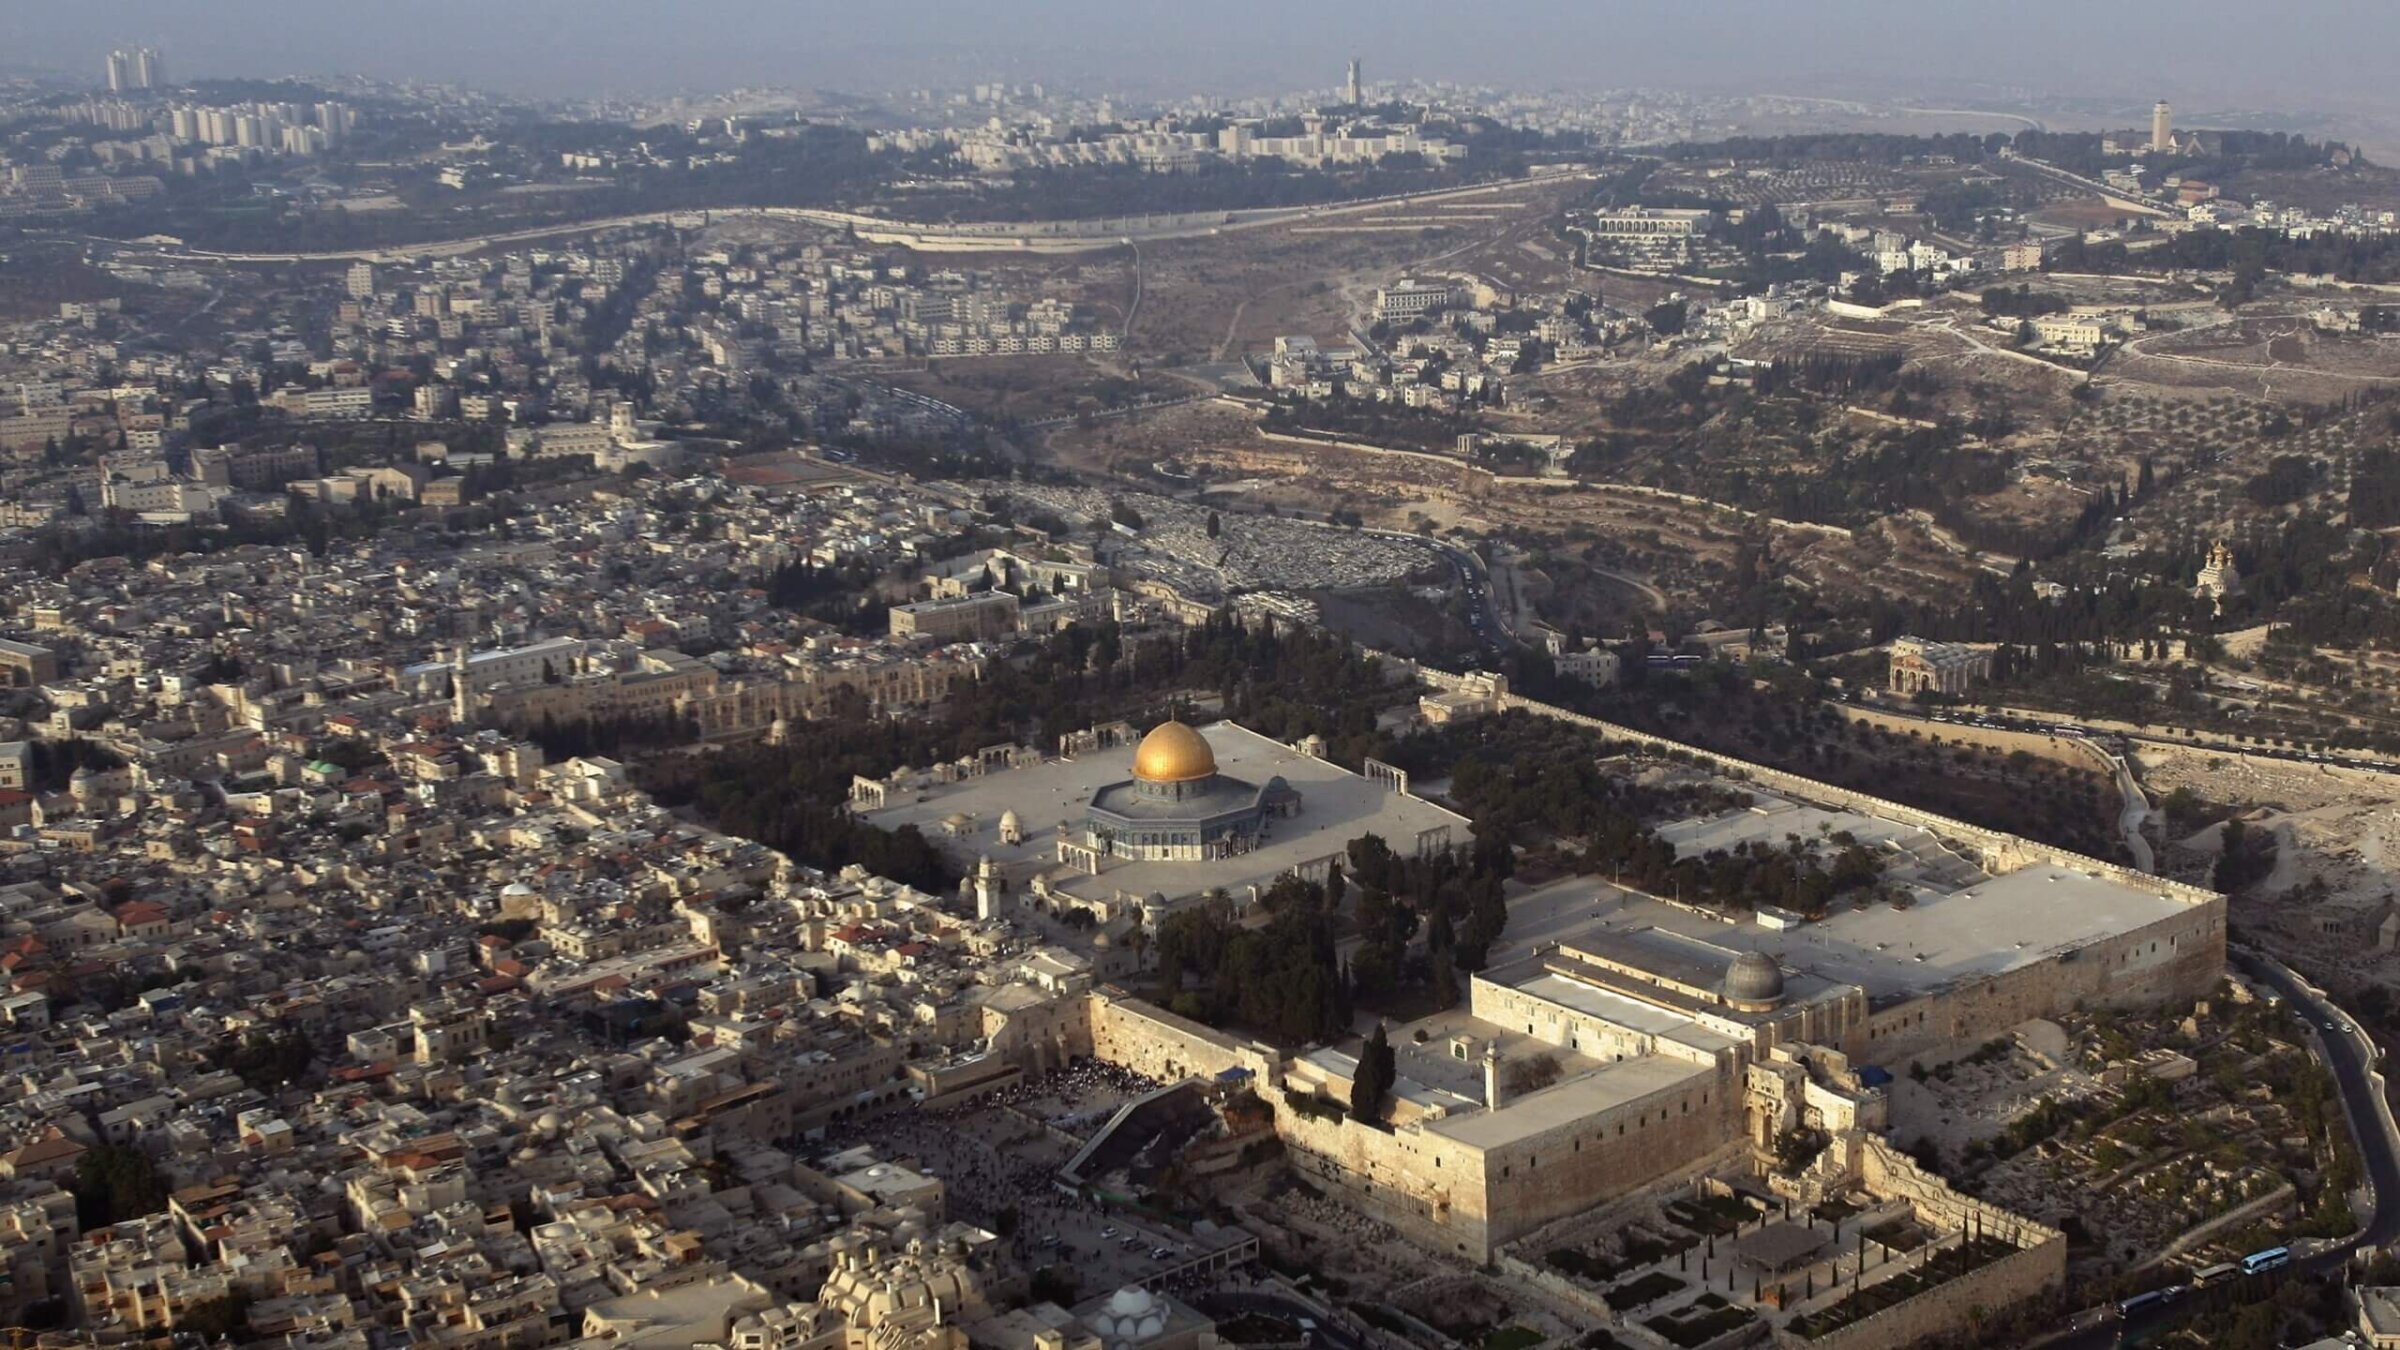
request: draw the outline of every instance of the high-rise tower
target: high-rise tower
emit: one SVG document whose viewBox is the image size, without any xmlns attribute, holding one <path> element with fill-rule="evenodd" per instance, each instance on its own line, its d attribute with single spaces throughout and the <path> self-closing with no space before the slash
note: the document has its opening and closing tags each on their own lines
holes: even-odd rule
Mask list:
<svg viewBox="0 0 2400 1350">
<path fill-rule="evenodd" d="M 2150 150 L 2155 153 L 2164 153 L 2173 149 L 2171 109 L 2168 101 L 2161 99 L 2153 106 Z"/>
<path fill-rule="evenodd" d="M 161 88 L 165 83 L 163 63 L 158 52 L 150 48 L 141 48 L 130 51 L 120 49 L 110 52 L 106 60 L 106 75 L 110 92 L 120 93 Z"/>
<path fill-rule="evenodd" d="M 1348 62 L 1346 85 L 1346 104 L 1354 108 L 1363 106 L 1360 73 L 1360 63 L 1355 57 Z"/>
</svg>

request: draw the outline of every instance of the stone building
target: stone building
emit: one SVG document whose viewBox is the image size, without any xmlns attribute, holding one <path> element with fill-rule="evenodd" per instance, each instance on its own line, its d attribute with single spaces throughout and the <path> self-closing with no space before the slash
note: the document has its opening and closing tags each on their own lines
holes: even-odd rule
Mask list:
<svg viewBox="0 0 2400 1350">
<path fill-rule="evenodd" d="M 60 669 L 56 655 L 48 648 L 12 640 L 0 639 L 0 683 L 17 687 L 35 686 L 58 680 Z"/>
<path fill-rule="evenodd" d="M 954 762 L 853 783 L 852 810 L 886 828 L 916 827 L 1024 907 L 1091 913 L 1112 946 L 1134 927 L 1152 925 L 1175 907 L 1217 891 L 1246 904 L 1286 875 L 1322 879 L 1354 839 L 1373 833 L 1404 855 L 1421 856 L 1464 842 L 1465 818 L 1407 792 L 1401 784 L 1355 773 L 1322 757 L 1322 743 L 1286 745 L 1227 722 L 1197 729 L 1171 721 L 1151 730 L 1127 761 L 1122 748 L 1131 728 L 1099 728 L 1063 737 L 1058 757 L 1004 744 Z"/>
<path fill-rule="evenodd" d="M 2223 977 L 2226 929 L 2222 896 L 1756 765 L 1738 765 L 1745 804 L 1659 829 L 1680 856 L 1839 838 L 1879 859 L 1873 903 L 1840 905 L 1815 918 L 1768 908 L 1733 916 L 1593 883 L 1588 909 L 1472 978 L 1466 1003 L 1394 1034 L 1396 1077 L 1383 1120 L 1360 1122 L 1347 1111 L 1357 1060 L 1339 1047 L 1294 1054 L 1193 1023 L 1104 983 L 995 997 L 980 1009 L 992 1063 L 947 1065 L 946 1094 L 1084 1054 L 1166 1081 L 1246 1081 L 1266 1103 L 1293 1165 L 1429 1248 L 1479 1261 L 1539 1228 L 1693 1168 L 1740 1162 L 1801 1127 L 1839 1135 L 1884 1127 L 1881 1075 L 1927 1049 L 1987 1040 L 2022 1022 L 2075 1008 L 2138 1007 L 2204 995 Z M 944 840 L 1016 903 L 1093 907 L 1110 942 L 1094 962 L 1103 982 L 1130 926 L 1153 923 L 1178 897 L 1262 887 L 1287 874 L 1308 875 L 1362 832 L 1423 850 L 1449 846 L 1451 818 L 1391 783 L 1331 766 L 1306 742 L 1289 747 L 1223 723 L 1202 732 L 1171 722 L 1144 737 L 1123 780 L 1125 726 L 1063 738 L 1059 759 L 1006 745 L 942 766 L 854 784 L 853 810 L 892 829 L 913 823 Z M 1091 845 L 1091 825 L 1111 814 L 1177 838 L 1135 844 L 1160 856 L 1125 857 Z M 1227 816 L 1260 834 L 1250 853 L 1212 854 L 1206 823 Z M 1277 778 L 1307 793 L 1293 830 L 1266 808 Z M 1219 812 L 1217 795 L 1229 777 L 1242 785 Z M 1496 685 L 1479 698 L 1523 707 Z M 1143 802 L 1147 817 L 1117 810 L 1119 800 Z M 1594 724 L 1623 740 L 1643 733 Z"/>
<path fill-rule="evenodd" d="M 1466 1005 L 1393 1035 L 1397 1073 L 1386 1120 L 1367 1124 L 1347 1115 L 1355 1058 L 1334 1048 L 1293 1055 L 1217 1032 L 1102 987 L 1087 1000 L 1092 1054 L 1165 1080 L 1243 1075 L 1275 1109 L 1275 1127 L 1296 1167 L 1426 1246 L 1481 1262 L 1512 1240 L 1688 1169 L 1761 1155 L 1798 1127 L 1837 1135 L 1885 1128 L 1888 1106 L 1875 1074 L 1939 1046 L 1984 1041 L 2026 1020 L 2081 1007 L 2147 1006 L 2206 993 L 2223 975 L 2225 926 L 2222 897 L 2062 855 L 2027 861 L 1995 845 L 1971 862 L 1926 828 L 1857 811 L 1829 812 L 1764 797 L 1749 806 L 1661 832 L 1692 852 L 1840 827 L 1888 859 L 1882 882 L 1911 903 L 1843 908 L 1815 921 L 1774 913 L 1740 924 L 1665 900 L 1604 890 L 1587 919 L 1526 954 L 1477 974 Z"/>
<path fill-rule="evenodd" d="M 896 639 L 923 638 L 938 642 L 976 641 L 986 642 L 1013 635 L 1020 629 L 1020 602 L 1016 596 L 997 590 L 951 598 L 937 598 L 889 608 L 889 635 Z"/>
<path fill-rule="evenodd" d="M 2217 611 L 2221 614 L 2225 600 L 2242 593 L 2242 580 L 2229 545 L 2226 541 L 2220 540 L 2212 547 L 2206 563 L 2199 571 L 2194 589 L 2195 595 L 2213 600 Z"/>
<path fill-rule="evenodd" d="M 1247 852 L 1256 845 L 1271 820 L 1300 815 L 1301 797 L 1280 775 L 1260 786 L 1219 772 L 1215 756 L 1206 739 L 1181 721 L 1169 721 L 1153 729 L 1136 749 L 1131 780 L 1105 785 L 1094 794 L 1086 818 L 1086 843 L 1109 856 L 1146 860 L 1199 860 Z"/>
<path fill-rule="evenodd" d="M 1889 688 L 1895 692 L 1912 695 L 1921 691 L 1953 696 L 1965 693 L 1973 683 L 1989 679 L 1993 652 L 1987 647 L 1965 644 L 1935 642 L 1913 637 L 1899 637 L 1891 643 L 1889 658 Z"/>
</svg>

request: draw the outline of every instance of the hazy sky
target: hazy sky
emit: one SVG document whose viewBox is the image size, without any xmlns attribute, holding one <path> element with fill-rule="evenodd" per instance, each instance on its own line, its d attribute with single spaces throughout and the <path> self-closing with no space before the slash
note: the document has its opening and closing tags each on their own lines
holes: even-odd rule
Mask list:
<svg viewBox="0 0 2400 1350">
<path fill-rule="evenodd" d="M 1912 87 L 1928 94 L 2019 86 L 2045 94 L 2141 100 L 2160 93 L 2194 107 L 2345 108 L 2374 117 L 2400 109 L 2391 76 L 2400 58 L 2400 4 L 2392 0 L 1466 0 L 878 0 L 315 0 L 0 0 L 0 61 L 93 73 L 113 45 L 162 45 L 177 76 L 343 72 L 445 79 L 530 94 L 647 93 L 742 84 L 787 84 L 869 91 L 995 78 L 1141 90 L 1265 92 L 1336 84 L 1344 57 L 1362 56 L 1370 76 L 1549 86 L 1647 85 L 1821 94 Z"/>
</svg>

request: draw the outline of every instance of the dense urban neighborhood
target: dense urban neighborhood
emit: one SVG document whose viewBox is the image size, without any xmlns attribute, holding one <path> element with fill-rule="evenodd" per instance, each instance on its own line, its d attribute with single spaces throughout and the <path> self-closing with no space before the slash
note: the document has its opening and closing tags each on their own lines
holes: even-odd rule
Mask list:
<svg viewBox="0 0 2400 1350">
<path fill-rule="evenodd" d="M 0 1311 L 11 1346 L 1144 1350 L 2400 1346 L 2400 1133 L 2382 1066 L 2400 1018 L 2400 184 L 2371 115 L 2108 93 L 1796 94 L 1512 87 L 1342 62 L 1288 93 L 1013 74 L 911 88 L 531 95 L 414 78 L 230 74 L 124 32 L 89 71 L 0 66 Z"/>
</svg>

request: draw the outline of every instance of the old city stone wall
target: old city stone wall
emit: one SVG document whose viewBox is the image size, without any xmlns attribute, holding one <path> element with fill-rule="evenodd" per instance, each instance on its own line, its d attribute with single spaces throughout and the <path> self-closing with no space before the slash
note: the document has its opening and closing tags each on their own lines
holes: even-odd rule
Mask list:
<svg viewBox="0 0 2400 1350">
<path fill-rule="evenodd" d="M 2141 1007 L 2204 996 L 2221 980 L 2225 961 L 2225 915 L 2223 898 L 2212 896 L 2208 902 L 2088 947 L 2071 950 L 1986 979 L 1972 981 L 1882 1010 L 1839 1048 L 1861 1063 L 1891 1064 L 1944 1043 L 1990 1039 L 2029 1019 L 2055 1016 L 2077 1006 Z"/>
<path fill-rule="evenodd" d="M 1928 1171 L 1877 1135 L 1856 1134 L 1855 1174 L 1870 1194 L 1879 1198 L 1907 1200 L 1919 1219 L 1947 1231 L 1973 1226 L 1979 1232 L 2002 1237 L 2021 1246 L 2035 1246 L 2062 1236 L 2059 1232 L 2029 1218 L 1953 1190 L 1941 1177 Z"/>
<path fill-rule="evenodd" d="M 1978 1313 L 2033 1299 L 2064 1280 L 2067 1243 L 2059 1236 L 2041 1245 L 2020 1251 L 1825 1336 L 1809 1340 L 1780 1327 L 1775 1330 L 1775 1343 L 1790 1350 L 1896 1350 L 1928 1337 L 1954 1335 L 1971 1329 Z"/>
<path fill-rule="evenodd" d="M 1813 1341 L 1778 1327 L 1775 1344 L 1797 1350 L 1895 1350 L 1924 1338 L 1969 1330 L 1977 1309 L 1989 1310 L 2034 1298 L 2065 1280 L 2066 1240 L 2060 1231 L 1958 1192 L 1874 1135 L 1854 1131 L 1836 1141 L 1792 1190 L 1806 1203 L 1855 1183 L 1880 1200 L 1904 1200 L 1919 1221 L 1946 1234 L 1969 1230 L 2008 1240 L 2021 1248 L 2007 1257 Z"/>
<path fill-rule="evenodd" d="M 1640 1186 L 1701 1156 L 1738 1134 L 1741 1091 L 1732 1060 L 1700 1077 L 1488 1150 L 1413 1124 L 1392 1129 L 1316 1116 L 1293 1105 L 1283 1090 L 1275 1050 L 1216 1032 L 1137 999 L 1098 992 L 1089 998 L 1092 1054 L 1164 1081 L 1247 1069 L 1260 1096 L 1276 1109 L 1276 1129 L 1300 1170 L 1343 1190 L 1355 1203 L 1430 1245 L 1484 1261 L 1497 1243 L 1586 1207 L 1596 1199 Z"/>
<path fill-rule="evenodd" d="M 1213 1078 L 1232 1069 L 1248 1069 L 1261 1084 L 1272 1079 L 1281 1056 L 1271 1047 L 1229 1036 L 1139 999 L 1105 992 L 1089 996 L 1090 1045 L 1093 1056 L 1168 1083 L 1188 1077 Z"/>
<path fill-rule="evenodd" d="M 2048 863 L 2092 874 L 2130 887 L 2172 897 L 2196 906 L 2222 900 L 2215 893 L 2022 837 L 1982 827 L 1907 805 L 1719 754 L 1508 693 L 1498 700 L 1501 710 L 1518 709 L 1593 729 L 1612 739 L 1638 743 L 1662 752 L 1679 752 L 1709 759 L 1730 775 L 1752 782 L 1763 790 L 1785 794 L 1830 808 L 1853 810 L 1927 830 L 1943 838 L 1968 845 L 1990 871 L 2002 872 L 2037 863 Z"/>
<path fill-rule="evenodd" d="M 1848 706 L 1841 709 L 1843 717 L 1853 722 L 1865 722 L 1904 737 L 1913 733 L 1948 744 L 1971 745 L 2004 755 L 2021 750 L 2035 756 L 2082 770 L 2096 767 L 2087 739 L 2057 736 L 2050 733 L 1974 727 L 1970 722 L 1929 723 L 1918 717 L 1908 717 L 1871 708 Z"/>
<path fill-rule="evenodd" d="M 984 1007 L 979 1034 L 987 1039 L 990 1050 L 1038 1076 L 1064 1067 L 1076 1057 L 1094 1055 L 1092 999 L 1088 997 L 1059 997 L 1041 1003 L 1004 1010 Z"/>
<path fill-rule="evenodd" d="M 1266 1094 L 1276 1109 L 1276 1129 L 1296 1170 L 1342 1191 L 1353 1205 L 1390 1223 L 1422 1245 L 1479 1261 L 1489 1258 L 1483 1166 L 1481 1152 L 1413 1125 L 1387 1130 L 1348 1119 L 1317 1116 L 1295 1108 L 1279 1087 Z"/>
<path fill-rule="evenodd" d="M 1494 1255 L 1493 1263 L 1503 1274 L 1540 1289 L 1551 1298 L 1566 1304 L 1599 1325 L 1613 1324 L 1617 1314 L 1597 1290 L 1584 1286 L 1554 1271 L 1507 1252 Z"/>
<path fill-rule="evenodd" d="M 1962 848 L 1986 869 L 1999 873 L 2039 864 L 2059 866 L 2182 902 L 2187 910 L 2129 933 L 1881 1011 L 1843 1037 L 1822 1036 L 1862 1062 L 1889 1061 L 1951 1040 L 1987 1038 L 2029 1018 L 2055 1015 L 2081 1003 L 2109 1006 L 2138 1006 L 2203 995 L 2220 980 L 2224 966 L 2225 900 L 2214 892 L 1790 773 L 1702 751 L 1684 744 L 1514 695 L 1502 695 L 1498 704 L 1567 722 L 1663 752 L 1696 754 L 1764 790 L 1922 828 Z M 1429 686 L 1454 691 L 1464 686 L 1461 678 L 1419 670 Z"/>
<path fill-rule="evenodd" d="M 1696 1079 L 1492 1148 L 1482 1158 L 1487 1197 L 1485 1228 L 1489 1245 L 1498 1245 L 1606 1199 L 1645 1186 L 1741 1136 L 1744 1093 L 1739 1065 L 1727 1065 Z M 1572 1084 L 1548 1091 L 1574 1091 Z"/>
</svg>

